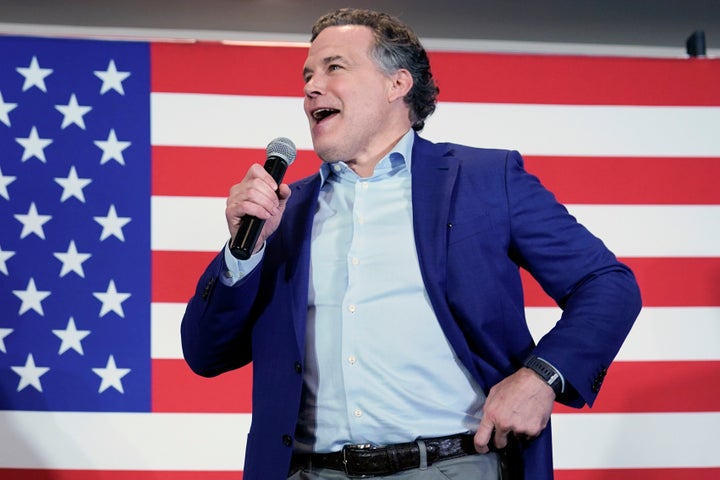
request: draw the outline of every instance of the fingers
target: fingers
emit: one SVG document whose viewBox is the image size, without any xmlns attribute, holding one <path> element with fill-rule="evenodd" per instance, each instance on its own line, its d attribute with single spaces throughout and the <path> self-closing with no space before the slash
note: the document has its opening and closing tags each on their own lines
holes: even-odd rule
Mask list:
<svg viewBox="0 0 720 480">
<path fill-rule="evenodd" d="M 231 188 L 227 201 L 227 206 L 231 207 L 235 206 L 241 211 L 237 212 L 244 215 L 252 215 L 260 218 L 274 214 L 279 206 L 279 201 L 277 193 L 278 186 L 271 176 L 258 164 L 253 164 L 242 181 Z"/>
<path fill-rule="evenodd" d="M 285 205 L 290 195 L 290 189 L 286 184 L 278 185 L 269 173 L 260 164 L 253 164 L 250 168 L 241 182 L 231 187 L 226 203 L 226 218 L 231 237 L 235 237 L 242 217 L 249 215 L 264 220 L 270 220 L 276 217 L 276 221 L 270 223 L 261 235 L 263 239 L 276 228 Z"/>
<path fill-rule="evenodd" d="M 487 422 L 485 418 L 482 419 L 480 423 L 474 437 L 474 445 L 477 452 L 482 454 L 490 452 L 490 440 L 495 426 L 491 423 Z"/>
</svg>

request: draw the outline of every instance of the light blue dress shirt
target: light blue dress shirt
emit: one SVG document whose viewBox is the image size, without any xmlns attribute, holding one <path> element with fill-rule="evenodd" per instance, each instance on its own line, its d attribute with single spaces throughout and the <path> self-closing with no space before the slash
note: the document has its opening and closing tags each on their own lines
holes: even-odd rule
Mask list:
<svg viewBox="0 0 720 480">
<path fill-rule="evenodd" d="M 410 130 L 389 154 L 380 161 L 371 177 L 361 178 L 342 162 L 322 165 L 322 185 L 312 230 L 310 283 L 303 401 L 296 436 L 296 451 L 335 452 L 346 444 L 388 444 L 412 441 L 419 437 L 435 437 L 476 430 L 485 396 L 461 365 L 438 324 L 423 284 L 413 237 L 410 166 L 414 134 Z"/>
<path fill-rule="evenodd" d="M 371 178 L 361 178 L 344 163 L 323 164 L 321 168 L 322 185 L 312 229 L 311 258 L 303 400 L 296 433 L 295 450 L 301 452 L 328 452 L 340 450 L 345 444 L 366 444 L 383 445 L 412 441 L 420 437 L 434 437 L 475 431 L 479 423 L 485 395 L 460 362 L 447 341 L 435 316 L 422 280 L 413 234 L 411 192 L 411 154 L 414 137 L 412 129 L 402 138 L 391 152 L 378 163 Z M 226 246 L 225 259 L 228 270 L 222 280 L 227 286 L 235 283 L 259 264 L 263 249 L 244 262 L 235 259 Z"/>
</svg>

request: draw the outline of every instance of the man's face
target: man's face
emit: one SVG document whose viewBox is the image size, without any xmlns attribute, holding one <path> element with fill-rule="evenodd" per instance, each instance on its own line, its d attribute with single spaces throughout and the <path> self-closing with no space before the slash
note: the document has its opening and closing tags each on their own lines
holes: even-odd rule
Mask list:
<svg viewBox="0 0 720 480">
<path fill-rule="evenodd" d="M 311 44 L 303 72 L 305 83 L 304 109 L 308 118 L 315 152 L 326 162 L 344 161 L 352 163 L 364 163 L 378 161 L 377 155 L 382 153 L 409 128 L 409 120 L 405 126 L 397 120 L 403 116 L 398 114 L 397 95 L 393 76 L 382 72 L 370 54 L 373 43 L 372 31 L 368 27 L 353 25 L 325 28 Z"/>
</svg>

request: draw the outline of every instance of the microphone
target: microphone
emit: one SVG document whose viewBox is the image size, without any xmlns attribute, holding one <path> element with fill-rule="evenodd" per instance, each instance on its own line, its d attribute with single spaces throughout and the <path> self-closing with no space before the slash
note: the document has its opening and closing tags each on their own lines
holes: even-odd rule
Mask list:
<svg viewBox="0 0 720 480">
<path fill-rule="evenodd" d="M 266 149 L 266 161 L 264 165 L 265 170 L 271 175 L 278 185 L 280 184 L 288 166 L 293 162 L 296 156 L 296 147 L 292 141 L 283 137 L 278 137 L 270 142 Z M 247 260 L 251 256 L 265 221 L 250 215 L 246 215 L 241 218 L 238 231 L 231 243 L 230 250 L 233 256 L 241 260 Z"/>
</svg>

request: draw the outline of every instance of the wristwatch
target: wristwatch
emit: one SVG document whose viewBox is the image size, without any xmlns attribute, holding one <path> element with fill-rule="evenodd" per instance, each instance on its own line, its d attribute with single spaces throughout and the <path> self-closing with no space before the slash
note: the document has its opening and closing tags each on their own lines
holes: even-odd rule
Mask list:
<svg viewBox="0 0 720 480">
<path fill-rule="evenodd" d="M 563 392 L 563 381 L 560 374 L 551 364 L 540 358 L 533 355 L 526 359 L 523 365 L 532 370 L 537 374 L 552 388 L 556 395 L 556 396 Z"/>
</svg>

